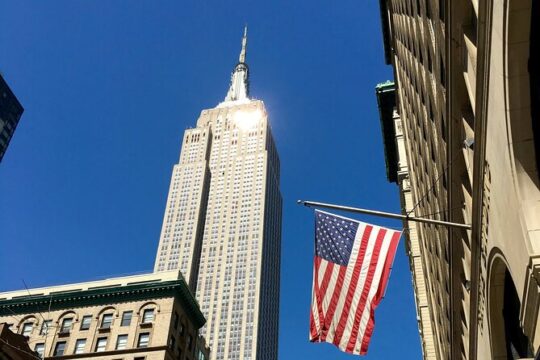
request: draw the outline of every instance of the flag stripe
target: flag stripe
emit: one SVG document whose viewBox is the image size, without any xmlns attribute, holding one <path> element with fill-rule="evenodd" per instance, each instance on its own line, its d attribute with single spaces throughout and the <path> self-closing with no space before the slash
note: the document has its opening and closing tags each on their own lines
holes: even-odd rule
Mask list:
<svg viewBox="0 0 540 360">
<path fill-rule="evenodd" d="M 344 330 L 340 344 L 340 348 L 346 351 L 351 334 L 351 332 L 354 328 L 355 323 L 354 323 L 356 312 L 361 308 L 363 309 L 367 296 L 373 280 L 375 269 L 384 238 L 385 231 L 382 229 L 376 229 L 370 240 L 375 239 L 373 242 L 373 246 L 370 257 L 366 258 L 362 266 L 363 274 L 361 281 L 359 283 L 360 288 L 353 295 L 355 301 L 355 305 L 348 314 L 346 321 L 346 326 Z"/>
<path fill-rule="evenodd" d="M 377 241 L 380 245 L 372 257 L 367 281 L 366 281 L 362 291 L 360 303 L 356 310 L 354 317 L 352 330 L 346 347 L 348 351 L 354 351 L 358 336 L 358 332 L 361 324 L 360 322 L 365 312 L 366 305 L 369 306 L 369 295 L 375 291 L 372 290 L 377 288 L 378 281 L 377 270 L 379 264 L 381 263 L 379 258 L 385 256 L 389 241 L 384 242 L 386 234 L 386 229 L 380 229 L 377 237 Z"/>
<path fill-rule="evenodd" d="M 310 340 L 313 340 L 318 337 L 317 334 L 318 333 L 316 324 L 313 313 L 313 309 L 311 309 L 310 312 Z"/>
<path fill-rule="evenodd" d="M 314 272 L 313 277 L 314 279 L 312 288 L 312 306 L 310 312 L 310 341 L 314 341 L 319 339 L 320 330 L 319 325 L 319 316 L 318 312 L 317 301 L 315 300 L 317 296 L 316 291 L 316 272 L 317 270 L 315 265 L 314 268 Z M 316 263 L 316 259 L 314 262 Z"/>
<path fill-rule="evenodd" d="M 393 262 L 401 234 L 398 232 L 393 232 L 391 240 L 384 265 L 378 290 L 376 294 L 370 310 L 370 315 L 366 329 L 362 340 L 360 352 L 362 354 L 366 354 L 368 348 L 369 342 L 371 338 L 374 327 L 374 312 L 376 308 L 382 299 L 383 298 Z"/>
<path fill-rule="evenodd" d="M 324 310 L 325 306 L 324 306 L 327 288 L 334 269 L 334 265 L 333 263 L 322 260 L 323 262 L 327 263 L 322 283 L 320 289 L 321 299 L 323 303 L 323 311 L 326 315 L 326 310 Z"/>
<path fill-rule="evenodd" d="M 380 286 L 374 286 L 370 289 L 368 298 L 366 301 L 366 305 L 364 310 L 359 320 L 360 324 L 360 333 L 363 336 L 359 336 L 355 347 L 356 351 L 362 353 L 361 345 L 363 340 L 362 338 L 366 333 L 366 329 L 370 326 L 370 322 L 373 325 L 374 318 L 372 318 L 374 310 L 373 302 L 376 295 L 379 290 Z M 385 265 L 385 261 L 387 256 L 387 252 L 391 244 L 392 234 L 388 234 L 385 239 L 385 242 L 383 252 L 381 252 L 381 260 L 378 264 L 375 272 L 375 276 L 380 285 L 380 281 Z"/>
<path fill-rule="evenodd" d="M 335 287 L 333 292 L 328 310 L 325 315 L 324 324 L 321 340 L 324 341 L 327 337 L 330 326 L 339 298 L 344 281 L 347 268 L 343 266 L 339 266 L 339 271 L 338 276 Z"/>
<path fill-rule="evenodd" d="M 366 256 L 362 265 L 362 270 L 357 291 L 353 295 L 353 305 L 347 318 L 345 329 L 340 342 L 340 349 L 346 351 L 351 334 L 355 324 L 354 324 L 357 309 L 364 303 L 366 290 L 366 286 L 370 287 L 373 280 L 373 268 L 372 264 L 377 262 L 379 258 L 380 248 L 383 240 L 381 240 L 381 228 L 375 227 L 369 239 L 368 250 L 368 256 Z"/>
<path fill-rule="evenodd" d="M 323 311 L 325 315 L 325 319 L 321 319 L 324 323 L 328 316 L 328 312 L 330 308 L 331 304 L 331 300 L 336 286 L 337 286 L 337 283 L 341 266 L 337 264 L 335 264 L 333 268 L 333 272 L 332 272 L 329 286 L 323 298 Z"/>
<path fill-rule="evenodd" d="M 322 300 L 320 295 L 319 282 L 318 277 L 319 279 L 319 268 L 321 264 L 321 260 L 323 260 L 316 256 L 315 257 L 315 282 L 314 280 L 315 293 L 316 301 L 317 313 L 319 320 L 324 318 L 324 316 L 322 312 Z"/>
<path fill-rule="evenodd" d="M 345 296 L 345 304 L 343 308 L 333 341 L 335 345 L 339 346 L 347 321 L 351 307 L 351 305 L 353 298 L 364 263 L 364 257 L 369 260 L 371 253 L 369 246 L 370 244 L 369 239 L 373 228 L 371 226 L 367 226 L 363 234 L 361 245 L 367 244 L 367 246 L 360 246 L 360 252 L 353 269 L 353 276 L 349 287 Z"/>
</svg>

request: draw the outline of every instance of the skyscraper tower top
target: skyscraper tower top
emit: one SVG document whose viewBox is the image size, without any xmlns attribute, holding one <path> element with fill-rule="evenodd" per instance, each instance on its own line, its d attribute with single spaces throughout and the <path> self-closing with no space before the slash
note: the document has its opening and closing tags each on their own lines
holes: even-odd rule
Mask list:
<svg viewBox="0 0 540 360">
<path fill-rule="evenodd" d="M 234 105 L 245 102 L 249 102 L 249 70 L 246 63 L 247 37 L 247 26 L 245 26 L 242 41 L 242 46 L 238 62 L 233 71 L 231 77 L 231 84 L 224 102 L 220 103 L 219 107 Z"/>
</svg>

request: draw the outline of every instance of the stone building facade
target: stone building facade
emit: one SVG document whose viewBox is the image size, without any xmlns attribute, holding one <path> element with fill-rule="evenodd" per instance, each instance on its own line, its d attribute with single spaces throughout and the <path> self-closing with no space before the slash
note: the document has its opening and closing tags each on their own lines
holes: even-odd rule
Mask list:
<svg viewBox="0 0 540 360">
<path fill-rule="evenodd" d="M 410 181 L 412 208 L 406 213 L 472 225 L 471 231 L 417 224 L 418 248 L 424 274 L 427 306 L 432 334 L 423 333 L 424 358 L 445 359 L 531 358 L 540 348 L 539 316 L 540 296 L 540 231 L 539 128 L 538 107 L 540 103 L 538 50 L 540 7 L 538 2 L 523 0 L 460 0 L 456 1 L 428 0 L 380 0 L 386 63 L 393 65 L 396 85 L 396 106 L 401 120 Z M 415 285 L 416 297 L 422 291 Z"/>
<path fill-rule="evenodd" d="M 204 360 L 209 358 L 209 350 L 203 338 L 198 336 L 198 330 L 205 324 L 205 319 L 181 275 L 176 271 L 156 273 L 66 285 L 0 293 L 0 323 L 10 324 L 11 331 L 28 337 L 28 345 L 43 358 L 58 359 L 70 359 L 87 358 L 109 360 L 170 360 L 174 359 L 187 360 Z"/>
<path fill-rule="evenodd" d="M 401 207 L 404 214 L 410 213 L 414 208 L 414 201 L 411 187 L 408 161 L 402 121 L 396 108 L 395 85 L 392 81 L 376 86 L 376 93 L 385 148 L 385 156 L 388 180 L 395 183 L 399 186 Z M 405 240 L 405 248 L 407 253 L 415 291 L 415 300 L 418 325 L 421 336 L 423 354 L 425 359 L 437 359 L 433 334 L 433 325 L 431 321 L 427 284 L 424 270 L 417 222 L 405 222 L 403 236 Z"/>
</svg>

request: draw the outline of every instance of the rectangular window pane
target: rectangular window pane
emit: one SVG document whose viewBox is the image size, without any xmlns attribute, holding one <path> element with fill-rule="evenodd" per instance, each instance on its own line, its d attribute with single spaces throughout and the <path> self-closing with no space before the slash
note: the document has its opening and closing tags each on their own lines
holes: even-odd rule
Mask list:
<svg viewBox="0 0 540 360">
<path fill-rule="evenodd" d="M 143 323 L 149 323 L 153 321 L 154 319 L 154 309 L 145 309 L 143 315 Z"/>
<path fill-rule="evenodd" d="M 54 354 L 54 356 L 61 356 L 63 355 L 65 350 L 66 342 L 58 342 L 55 347 Z"/>
<path fill-rule="evenodd" d="M 129 326 L 131 322 L 133 311 L 127 311 L 123 313 L 121 322 L 121 326 Z"/>
<path fill-rule="evenodd" d="M 110 328 L 112 323 L 113 318 L 113 314 L 104 314 L 102 319 L 101 328 Z"/>
<path fill-rule="evenodd" d="M 173 322 L 174 326 L 173 324 L 175 331 L 178 327 L 179 321 L 179 317 L 177 313 L 174 313 L 174 318 Z"/>
<path fill-rule="evenodd" d="M 39 343 L 35 345 L 34 351 L 37 352 L 40 358 L 43 358 L 44 350 L 44 343 Z"/>
<path fill-rule="evenodd" d="M 98 352 L 102 352 L 106 350 L 107 340 L 107 338 L 98 338 L 96 345 L 96 347 L 95 351 Z"/>
<path fill-rule="evenodd" d="M 40 335 L 44 335 L 48 334 L 48 332 L 52 325 L 52 320 L 47 320 L 43 322 L 40 331 Z"/>
<path fill-rule="evenodd" d="M 31 334 L 33 326 L 33 323 L 31 322 L 26 322 L 28 323 L 24 323 L 23 326 L 21 334 L 24 336 L 29 336 Z"/>
<path fill-rule="evenodd" d="M 86 343 L 86 339 L 78 339 L 76 342 L 75 347 L 74 354 L 80 354 L 84 353 Z"/>
<path fill-rule="evenodd" d="M 139 335 L 138 344 L 137 346 L 141 348 L 142 347 L 148 347 L 149 341 L 149 333 L 142 333 Z"/>
<path fill-rule="evenodd" d="M 126 348 L 127 344 L 128 335 L 118 335 L 118 336 L 116 344 L 116 350 L 121 350 Z"/>
<path fill-rule="evenodd" d="M 72 329 L 71 328 L 73 322 L 73 318 L 67 318 L 62 321 L 61 331 L 63 333 L 68 332 Z"/>
<path fill-rule="evenodd" d="M 82 318 L 80 329 L 83 330 L 87 330 L 89 329 L 91 324 L 92 316 L 88 315 Z"/>
</svg>

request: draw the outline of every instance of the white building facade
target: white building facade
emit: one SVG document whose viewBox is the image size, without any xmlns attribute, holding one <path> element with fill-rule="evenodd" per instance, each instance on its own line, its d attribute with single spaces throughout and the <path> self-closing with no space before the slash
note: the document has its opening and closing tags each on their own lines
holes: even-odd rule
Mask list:
<svg viewBox="0 0 540 360">
<path fill-rule="evenodd" d="M 208 322 L 201 332 L 211 347 L 211 360 L 236 359 L 277 359 L 278 331 L 282 199 L 279 186 L 280 164 L 264 103 L 249 98 L 249 70 L 245 62 L 247 37 L 245 31 L 239 61 L 232 74 L 231 85 L 225 100 L 216 107 L 202 111 L 195 128 L 185 130 L 179 163 L 174 166 L 155 265 L 155 272 L 179 269 L 188 281 Z"/>
</svg>

